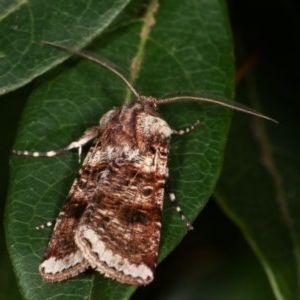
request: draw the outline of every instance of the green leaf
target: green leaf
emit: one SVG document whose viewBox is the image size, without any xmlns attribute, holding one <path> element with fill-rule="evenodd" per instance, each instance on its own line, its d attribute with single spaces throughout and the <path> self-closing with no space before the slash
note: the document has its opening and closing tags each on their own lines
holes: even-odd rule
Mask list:
<svg viewBox="0 0 300 300">
<path fill-rule="evenodd" d="M 231 37 L 224 2 L 216 0 L 200 0 L 192 2 L 176 2 L 168 0 L 159 3 L 153 0 L 146 5 L 134 2 L 106 32 L 93 41 L 88 51 L 100 54 L 123 69 L 130 69 L 137 88 L 143 95 L 151 95 L 157 97 L 178 91 L 203 91 L 232 98 L 233 92 L 233 55 Z M 23 294 L 28 299 L 42 299 L 54 297 L 58 299 L 81 299 L 85 297 L 98 300 L 100 292 L 104 299 L 127 299 L 135 288 L 117 283 L 91 271 L 60 283 L 53 284 L 43 283 L 37 269 L 48 243 L 50 232 L 34 230 L 35 226 L 53 219 L 57 216 L 79 167 L 76 151 L 52 158 L 12 157 L 11 166 L 11 181 L 6 216 L 6 231 L 8 246 Z M 44 151 L 58 148 L 78 138 L 88 126 L 95 125 L 103 114 L 114 106 L 121 105 L 128 99 L 126 87 L 116 76 L 99 66 L 80 58 L 73 58 L 69 62 L 40 79 L 33 91 L 23 116 L 14 149 Z M 191 133 L 182 137 L 174 137 L 171 143 L 170 170 L 171 183 L 183 210 L 190 219 L 194 220 L 205 204 L 212 192 L 220 171 L 224 146 L 230 118 L 230 112 L 223 108 L 188 102 L 190 103 L 174 103 L 160 107 L 161 114 L 173 128 L 179 129 L 191 124 L 199 118 L 202 125 Z M 187 229 L 167 200 L 164 206 L 161 244 L 159 254 L 159 260 L 163 259 L 180 241 L 186 233 Z M 51 57 L 68 55 L 48 46 L 43 46 Z M 74 46 L 78 43 L 71 37 L 65 39 L 64 44 Z"/>
<path fill-rule="evenodd" d="M 277 299 L 284 300 L 299 299 L 300 283 L 299 279 L 300 261 L 300 229 L 299 216 L 300 212 L 299 201 L 300 192 L 298 183 L 300 166 L 298 157 L 300 150 L 298 134 L 299 122 L 298 111 L 292 102 L 295 97 L 282 83 L 278 83 L 278 79 L 268 64 L 262 67 L 244 84 L 239 89 L 238 96 L 247 98 L 253 106 L 263 105 L 264 110 L 277 117 L 281 124 L 276 125 L 256 119 L 248 120 L 237 115 L 234 119 L 225 158 L 225 163 L 217 190 L 218 200 L 224 210 L 240 228 L 260 260 L 268 277 L 274 293 Z M 289 103 L 285 106 L 282 105 L 282 99 L 291 99 Z"/>
<path fill-rule="evenodd" d="M 28 2 L 22 1 L 8 1 L 0 3 L 0 61 L 1 65 L 0 80 L 0 95 L 13 90 L 29 82 L 52 67 L 60 61 L 65 54 L 59 53 L 55 53 L 51 58 L 49 55 L 49 49 L 41 45 L 41 41 L 46 40 L 54 41 L 61 43 L 68 41 L 72 41 L 74 46 L 81 47 L 90 42 L 101 33 L 124 8 L 128 4 L 129 0 L 119 0 L 99 1 L 95 0 L 87 1 L 83 0 L 71 1 L 67 1 L 53 0 L 49 1 L 33 0 Z"/>
</svg>

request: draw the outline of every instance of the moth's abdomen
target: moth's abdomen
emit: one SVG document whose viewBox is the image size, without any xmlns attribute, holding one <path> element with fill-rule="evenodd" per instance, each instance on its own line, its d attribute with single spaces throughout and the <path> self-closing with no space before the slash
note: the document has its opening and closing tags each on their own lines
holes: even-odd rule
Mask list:
<svg viewBox="0 0 300 300">
<path fill-rule="evenodd" d="M 160 236 L 161 214 L 164 192 L 164 187 L 167 171 L 167 157 L 161 159 L 159 153 L 140 153 L 138 149 L 127 149 L 127 147 L 115 147 L 114 150 L 107 148 L 103 157 L 107 158 L 107 168 L 97 177 L 101 179 L 95 183 L 95 191 L 82 217 L 75 235 L 75 240 L 83 255 L 96 269 L 105 275 L 125 283 L 136 284 L 146 284 L 153 280 L 153 273 L 156 263 Z M 91 164 L 94 159 L 90 158 Z"/>
</svg>

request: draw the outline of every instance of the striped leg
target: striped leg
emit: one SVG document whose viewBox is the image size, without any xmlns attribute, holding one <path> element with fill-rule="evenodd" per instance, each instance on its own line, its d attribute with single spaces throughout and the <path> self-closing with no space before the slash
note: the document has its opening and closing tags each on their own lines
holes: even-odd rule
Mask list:
<svg viewBox="0 0 300 300">
<path fill-rule="evenodd" d="M 167 182 L 165 186 L 166 193 L 168 198 L 175 209 L 179 215 L 182 221 L 185 223 L 188 230 L 192 230 L 193 228 L 192 224 L 190 222 L 184 214 L 182 210 L 179 205 L 178 201 L 176 199 L 175 194 L 171 192 L 169 179 Z M 198 120 L 188 127 L 180 130 L 173 130 L 173 134 L 176 135 L 183 135 L 195 129 L 200 123 L 200 121 Z"/>
<path fill-rule="evenodd" d="M 75 148 L 78 148 L 79 161 L 79 163 L 81 159 L 82 147 L 83 146 L 91 140 L 95 138 L 99 133 L 99 128 L 100 127 L 96 126 L 94 127 L 88 128 L 84 133 L 78 140 L 71 143 L 65 147 L 55 150 L 53 150 L 45 152 L 32 151 L 22 150 L 13 150 L 13 153 L 17 155 L 31 156 L 34 157 L 52 157 L 60 154 Z"/>
<path fill-rule="evenodd" d="M 191 125 L 183 129 L 179 130 L 173 130 L 173 132 L 172 133 L 176 135 L 183 135 L 190 132 L 191 131 L 195 129 L 195 127 L 197 127 L 200 123 L 200 121 L 198 120 Z"/>
<path fill-rule="evenodd" d="M 49 221 L 43 224 L 39 225 L 34 228 L 37 230 L 43 230 L 43 229 L 51 227 L 55 225 L 56 221 L 57 220 L 52 220 L 54 221 Z"/>
<path fill-rule="evenodd" d="M 170 185 L 170 183 L 168 179 L 165 185 L 165 190 L 168 198 L 175 209 L 179 215 L 181 219 L 185 224 L 188 229 L 188 230 L 192 230 L 193 228 L 192 224 L 190 222 L 186 216 L 184 214 L 180 206 L 179 205 L 178 201 L 176 199 L 175 194 L 171 192 Z"/>
</svg>

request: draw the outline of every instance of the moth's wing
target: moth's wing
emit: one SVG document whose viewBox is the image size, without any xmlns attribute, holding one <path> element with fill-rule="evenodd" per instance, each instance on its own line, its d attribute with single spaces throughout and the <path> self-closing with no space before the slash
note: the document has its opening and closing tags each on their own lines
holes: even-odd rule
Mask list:
<svg viewBox="0 0 300 300">
<path fill-rule="evenodd" d="M 93 177 L 89 177 L 89 184 L 94 191 L 81 219 L 75 235 L 75 240 L 83 255 L 90 264 L 106 276 L 127 284 L 143 285 L 147 284 L 153 280 L 153 271 L 155 267 L 160 237 L 161 217 L 165 181 L 167 174 L 167 154 L 152 150 L 142 154 L 138 148 L 128 148 L 128 146 L 115 146 L 114 148 L 108 147 L 89 161 L 89 166 L 93 171 Z"/>
<path fill-rule="evenodd" d="M 39 268 L 40 274 L 44 280 L 53 282 L 57 281 L 61 281 L 70 277 L 74 276 L 83 271 L 90 266 L 89 262 L 84 259 L 80 250 L 77 246 L 74 240 L 74 235 L 80 220 L 86 208 L 87 204 L 91 197 L 89 193 L 89 181 L 85 179 L 90 177 L 94 177 L 88 163 L 90 157 L 94 155 L 94 149 L 99 147 L 99 139 L 97 139 L 89 151 L 84 161 L 77 177 L 74 182 L 58 217 L 50 240 L 45 254 Z"/>
</svg>

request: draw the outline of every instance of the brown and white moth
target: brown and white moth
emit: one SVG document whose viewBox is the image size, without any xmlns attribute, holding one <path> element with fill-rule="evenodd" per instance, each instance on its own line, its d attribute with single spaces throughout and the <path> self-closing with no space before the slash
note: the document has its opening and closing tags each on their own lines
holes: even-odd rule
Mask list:
<svg viewBox="0 0 300 300">
<path fill-rule="evenodd" d="M 186 129 L 178 131 L 171 128 L 157 112 L 157 105 L 180 100 L 190 100 L 214 103 L 270 120 L 275 121 L 246 107 L 213 98 L 190 96 L 177 96 L 159 99 L 140 95 L 125 76 L 110 64 L 87 53 L 68 48 L 64 46 L 46 42 L 51 45 L 81 56 L 100 64 L 114 73 L 125 82 L 135 97 L 133 101 L 111 110 L 102 116 L 97 126 L 87 129 L 82 137 L 63 148 L 47 152 L 35 152 L 14 150 L 14 154 L 38 157 L 42 156 L 51 157 L 76 147 L 81 154 L 81 147 L 90 141 L 94 140 L 74 182 L 57 219 L 47 250 L 39 267 L 40 274 L 45 281 L 53 282 L 60 281 L 76 275 L 90 267 L 94 268 L 105 276 L 126 284 L 143 285 L 150 283 L 153 279 L 160 238 L 161 216 L 164 194 L 168 177 L 168 168 L 167 163 L 171 135 L 183 135 L 193 129 L 198 122 Z M 174 206 L 189 229 L 193 228 L 178 205 Z M 175 204 L 175 194 L 168 193 L 169 200 Z"/>
</svg>

